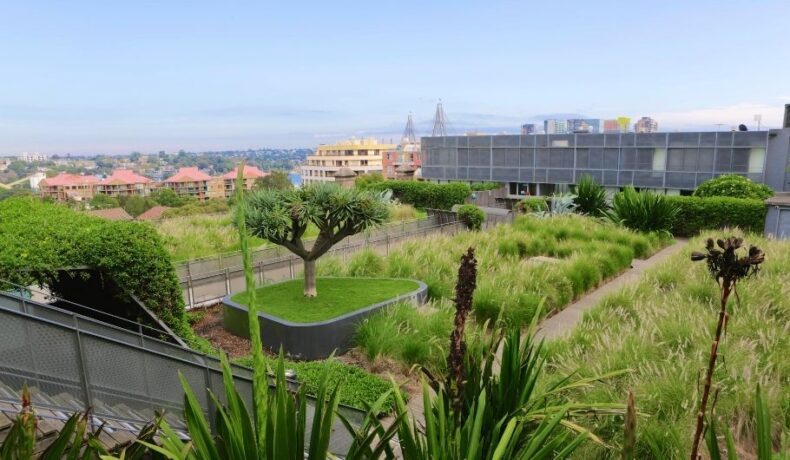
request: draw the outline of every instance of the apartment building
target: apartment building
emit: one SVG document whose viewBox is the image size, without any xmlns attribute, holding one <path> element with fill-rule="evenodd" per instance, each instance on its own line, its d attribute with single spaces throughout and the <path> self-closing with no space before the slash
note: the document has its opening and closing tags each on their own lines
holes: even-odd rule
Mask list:
<svg viewBox="0 0 790 460">
<path fill-rule="evenodd" d="M 653 133 L 658 131 L 658 125 L 657 121 L 649 117 L 642 117 L 635 123 L 634 128 L 635 133 Z"/>
<path fill-rule="evenodd" d="M 77 201 L 90 200 L 96 192 L 96 188 L 99 182 L 98 178 L 94 176 L 76 175 L 63 172 L 53 177 L 42 179 L 38 184 L 40 196 L 44 198 L 49 198 L 58 201 L 62 201 L 73 200 Z"/>
<path fill-rule="evenodd" d="M 212 179 L 212 177 L 202 172 L 196 167 L 182 167 L 173 175 L 163 181 L 163 186 L 171 189 L 179 195 L 190 196 L 202 201 L 209 198 L 209 183 Z M 216 187 L 218 193 L 220 193 Z"/>
<path fill-rule="evenodd" d="M 153 180 L 135 173 L 129 169 L 114 169 L 112 174 L 98 183 L 96 187 L 96 193 L 104 194 L 113 197 L 137 195 L 142 196 L 146 196 L 151 192 L 153 184 Z"/>
<path fill-rule="evenodd" d="M 268 173 L 262 171 L 255 166 L 245 165 L 243 171 L 244 188 L 248 190 L 252 189 L 257 179 L 268 176 Z M 234 168 L 233 170 L 223 175 L 223 193 L 224 197 L 229 198 L 235 192 L 236 186 L 236 181 L 238 173 L 238 168 Z"/>
<path fill-rule="evenodd" d="M 317 182 L 334 182 L 334 176 L 341 168 L 346 167 L 353 171 L 356 175 L 378 172 L 383 173 L 383 152 L 395 150 L 397 146 L 393 144 L 383 144 L 374 139 L 357 139 L 353 138 L 329 145 L 319 145 L 314 154 L 307 157 L 306 163 L 301 168 L 302 180 L 305 185 Z"/>
</svg>

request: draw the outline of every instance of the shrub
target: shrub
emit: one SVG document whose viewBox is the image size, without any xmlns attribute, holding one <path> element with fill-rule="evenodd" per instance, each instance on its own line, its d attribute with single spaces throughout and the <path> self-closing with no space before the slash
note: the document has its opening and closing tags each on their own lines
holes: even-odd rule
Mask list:
<svg viewBox="0 0 790 460">
<path fill-rule="evenodd" d="M 375 172 L 367 174 L 361 174 L 355 178 L 355 186 L 362 188 L 365 188 L 369 185 L 375 183 L 382 182 L 386 180 L 383 175 L 379 172 Z"/>
<path fill-rule="evenodd" d="M 707 181 L 700 185 L 694 192 L 694 196 L 703 197 L 729 197 L 747 199 L 764 200 L 774 195 L 773 190 L 766 185 L 752 182 L 749 178 L 738 175 L 725 175 Z"/>
<path fill-rule="evenodd" d="M 516 210 L 521 213 L 545 212 L 548 211 L 548 206 L 546 200 L 542 197 L 528 197 L 521 200 L 516 206 Z"/>
<path fill-rule="evenodd" d="M 577 212 L 597 217 L 602 216 L 604 212 L 608 209 L 608 204 L 606 198 L 606 191 L 600 184 L 596 183 L 592 177 L 588 175 L 584 175 L 575 187 L 574 191 L 576 195 L 574 202 Z"/>
<path fill-rule="evenodd" d="M 680 236 L 691 236 L 708 229 L 718 229 L 726 227 L 738 227 L 746 231 L 759 233 L 763 231 L 767 209 L 761 200 L 720 197 L 703 198 L 695 196 L 673 196 L 666 199 L 678 209 L 677 216 L 671 228 L 672 234 Z"/>
<path fill-rule="evenodd" d="M 440 184 L 427 182 L 392 180 L 386 181 L 363 184 L 361 188 L 376 191 L 392 190 L 393 197 L 404 203 L 410 204 L 418 208 L 451 209 L 453 205 L 462 204 L 472 191 L 467 183 L 455 182 Z"/>
<path fill-rule="evenodd" d="M 179 207 L 191 202 L 196 202 L 194 198 L 188 196 L 176 194 L 172 189 L 164 187 L 153 191 L 150 195 L 150 198 L 160 205 L 170 207 Z"/>
<path fill-rule="evenodd" d="M 110 277 L 122 288 L 135 295 L 162 320 L 178 334 L 189 340 L 193 335 L 185 319 L 183 294 L 174 269 L 164 248 L 163 241 L 154 228 L 144 223 L 121 221 L 110 221 L 75 212 L 64 206 L 46 203 L 33 198 L 15 198 L 0 202 L 0 274 L 0 278 L 22 285 L 51 285 L 57 278 L 60 269 L 67 267 L 89 266 Z"/>
<path fill-rule="evenodd" d="M 470 204 L 466 204 L 459 207 L 457 213 L 460 220 L 471 230 L 479 230 L 482 228 L 482 224 L 485 219 L 485 214 L 481 209 L 474 205 Z"/>
<path fill-rule="evenodd" d="M 616 194 L 613 200 L 612 211 L 607 214 L 611 220 L 633 230 L 644 232 L 669 232 L 672 228 L 678 213 L 678 207 L 665 196 L 649 192 L 637 192 L 633 187 L 627 186 L 624 191 Z"/>
</svg>

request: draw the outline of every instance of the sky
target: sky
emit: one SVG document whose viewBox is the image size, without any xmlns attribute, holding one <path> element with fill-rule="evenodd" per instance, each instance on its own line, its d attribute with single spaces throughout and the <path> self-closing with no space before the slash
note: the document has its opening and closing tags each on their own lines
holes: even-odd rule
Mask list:
<svg viewBox="0 0 790 460">
<path fill-rule="evenodd" d="M 399 140 L 408 114 L 412 112 L 419 135 L 430 135 L 436 103 L 441 98 L 453 133 L 472 131 L 517 133 L 521 124 L 553 117 L 654 117 L 662 130 L 708 130 L 744 123 L 755 129 L 754 114 L 762 114 L 763 128 L 780 127 L 784 104 L 790 103 L 790 1 L 773 1 L 541 1 L 253 1 L 4 1 L 0 2 L 0 156 L 24 152 L 88 154 L 194 150 L 198 151 L 271 147 L 313 147 L 352 136 Z"/>
</svg>

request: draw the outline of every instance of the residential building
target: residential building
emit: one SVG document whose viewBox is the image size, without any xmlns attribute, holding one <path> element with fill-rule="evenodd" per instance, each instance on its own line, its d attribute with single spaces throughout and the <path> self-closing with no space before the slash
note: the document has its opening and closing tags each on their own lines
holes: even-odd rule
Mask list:
<svg viewBox="0 0 790 460">
<path fill-rule="evenodd" d="M 523 124 L 521 127 L 521 134 L 524 135 L 537 134 L 537 127 L 535 124 L 527 123 L 528 124 Z"/>
<path fill-rule="evenodd" d="M 383 174 L 386 178 L 395 179 L 412 179 L 415 171 L 420 168 L 420 144 L 417 140 L 414 130 L 411 113 L 408 118 L 400 144 L 395 149 L 384 151 L 382 158 L 382 164 Z"/>
<path fill-rule="evenodd" d="M 634 128 L 635 133 L 653 133 L 658 131 L 658 125 L 657 121 L 649 117 L 642 117 L 635 123 Z"/>
<path fill-rule="evenodd" d="M 668 194 L 688 194 L 705 181 L 723 174 L 738 174 L 767 185 L 777 191 L 790 191 L 790 126 L 768 131 L 736 132 L 621 133 L 606 134 L 517 135 L 422 137 L 422 176 L 424 180 L 445 181 L 495 181 L 507 183 L 511 198 L 527 195 L 548 195 L 565 191 L 586 174 L 613 192 L 629 185 Z"/>
<path fill-rule="evenodd" d="M 152 189 L 153 183 L 151 179 L 140 175 L 128 169 L 114 169 L 111 175 L 99 182 L 96 188 L 96 192 L 102 194 L 115 197 L 136 195 L 145 196 L 149 194 Z"/>
<path fill-rule="evenodd" d="M 607 119 L 603 121 L 603 133 L 620 133 L 620 126 L 616 119 Z"/>
<path fill-rule="evenodd" d="M 359 139 L 354 138 L 329 145 L 319 145 L 313 155 L 308 156 L 305 164 L 301 166 L 303 185 L 318 182 L 334 182 L 334 174 L 342 168 L 347 167 L 357 175 L 383 171 L 383 152 L 395 149 L 397 145 L 380 143 L 375 139 Z"/>
<path fill-rule="evenodd" d="M 552 119 L 544 120 L 544 132 L 547 134 L 563 134 L 568 133 L 568 125 L 567 120 Z"/>
<path fill-rule="evenodd" d="M 601 133 L 601 120 L 597 119 L 567 119 L 568 131 L 570 133 Z"/>
<path fill-rule="evenodd" d="M 39 171 L 29 176 L 29 184 L 32 191 L 38 191 L 40 182 L 46 178 L 46 174 Z"/>
<path fill-rule="evenodd" d="M 48 158 L 46 156 L 38 153 L 33 153 L 23 152 L 17 159 L 29 163 L 42 161 L 44 161 Z"/>
<path fill-rule="evenodd" d="M 171 189 L 179 195 L 190 196 L 202 201 L 209 198 L 209 182 L 212 178 L 209 175 L 202 172 L 196 167 L 182 167 L 173 175 L 163 181 L 163 186 Z"/>
<path fill-rule="evenodd" d="M 43 179 L 38 183 L 40 195 L 44 198 L 50 198 L 56 201 L 76 200 L 75 201 L 89 200 L 94 196 L 96 187 L 100 181 L 97 177 L 88 175 L 75 175 L 62 172 L 56 176 Z"/>
<path fill-rule="evenodd" d="M 244 188 L 248 190 L 252 189 L 257 179 L 268 176 L 268 173 L 262 171 L 255 166 L 245 165 L 243 172 Z M 228 198 L 234 194 L 236 188 L 235 186 L 238 173 L 238 168 L 234 168 L 233 170 L 223 175 L 223 196 Z"/>
</svg>

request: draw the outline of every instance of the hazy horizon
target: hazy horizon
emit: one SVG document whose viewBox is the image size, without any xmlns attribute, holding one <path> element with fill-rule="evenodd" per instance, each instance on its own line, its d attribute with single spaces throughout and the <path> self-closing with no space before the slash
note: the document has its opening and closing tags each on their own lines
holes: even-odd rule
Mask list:
<svg viewBox="0 0 790 460">
<path fill-rule="evenodd" d="M 48 154 L 123 154 L 131 152 L 232 150 L 254 148 L 311 148 L 352 136 L 398 140 L 409 112 L 413 114 L 419 136 L 429 134 L 436 101 L 441 98 L 455 134 L 470 130 L 517 133 L 521 124 L 572 115 L 601 118 L 652 116 L 662 131 L 713 130 L 743 123 L 755 130 L 754 114 L 763 115 L 762 129 L 780 127 L 784 103 L 790 103 L 790 61 L 784 58 L 790 45 L 785 29 L 790 17 L 790 3 L 777 1 L 731 4 L 709 1 L 625 5 L 615 1 L 526 4 L 522 2 L 401 2 L 389 4 L 367 2 L 276 4 L 193 2 L 188 1 L 117 3 L 82 1 L 72 3 L 12 1 L 0 5 L 0 44 L 5 72 L 0 73 L 0 155 L 17 155 L 24 151 Z"/>
</svg>

